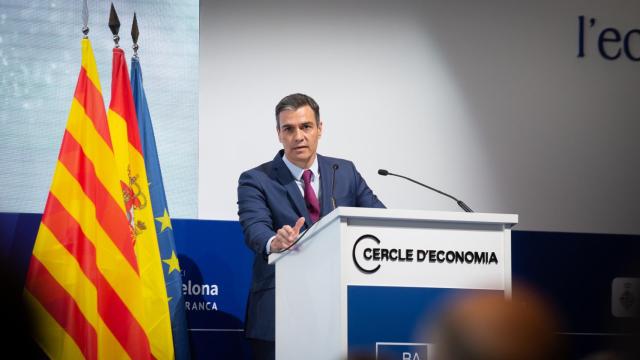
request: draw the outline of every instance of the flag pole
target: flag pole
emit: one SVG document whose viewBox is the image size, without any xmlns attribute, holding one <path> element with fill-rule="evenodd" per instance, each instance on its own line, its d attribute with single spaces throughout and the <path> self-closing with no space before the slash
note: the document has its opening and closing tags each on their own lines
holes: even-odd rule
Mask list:
<svg viewBox="0 0 640 360">
<path fill-rule="evenodd" d="M 83 2 L 82 16 L 83 24 L 82 31 L 84 35 L 83 37 L 84 39 L 88 39 L 89 28 L 88 25 L 88 16 L 89 18 L 88 9 L 88 2 L 89 1 L 85 0 Z"/>
<path fill-rule="evenodd" d="M 132 47 L 134 52 L 133 57 L 138 60 L 138 54 L 137 52 L 139 47 L 138 44 L 139 32 L 136 13 L 134 12 L 133 24 L 132 25 L 131 34 L 133 42 L 133 46 Z"/>
<path fill-rule="evenodd" d="M 115 44 L 114 46 L 115 48 L 119 48 L 119 42 L 120 38 L 118 34 L 119 33 L 120 23 L 119 19 L 114 6 L 112 2 L 111 5 L 109 20 L 108 24 L 111 31 L 113 35 L 113 40 Z"/>
</svg>

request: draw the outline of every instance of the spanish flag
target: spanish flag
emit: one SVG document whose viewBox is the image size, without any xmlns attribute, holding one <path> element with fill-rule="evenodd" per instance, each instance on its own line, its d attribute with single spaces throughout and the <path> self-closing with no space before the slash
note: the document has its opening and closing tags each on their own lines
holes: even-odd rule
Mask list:
<svg viewBox="0 0 640 360">
<path fill-rule="evenodd" d="M 145 261 L 139 261 L 125 207 L 113 142 L 108 124 L 96 65 L 90 42 L 86 37 L 82 42 L 82 64 L 48 198 L 32 254 L 25 286 L 25 296 L 35 318 L 35 339 L 51 359 L 109 359 L 165 357 L 165 353 L 155 353 L 150 337 L 149 314 L 146 310 L 147 294 L 143 279 Z"/>
<path fill-rule="evenodd" d="M 134 250 L 140 267 L 139 278 L 143 291 L 143 297 L 129 300 L 140 302 L 136 308 L 142 311 L 134 312 L 148 338 L 152 356 L 157 359 L 174 359 L 174 352 L 169 305 L 156 229 L 156 220 L 153 212 L 152 201 L 142 148 L 135 106 L 124 51 L 120 48 L 113 48 L 111 99 L 107 117 L 112 138 L 117 170 L 124 196 L 124 204 L 134 246 Z"/>
</svg>

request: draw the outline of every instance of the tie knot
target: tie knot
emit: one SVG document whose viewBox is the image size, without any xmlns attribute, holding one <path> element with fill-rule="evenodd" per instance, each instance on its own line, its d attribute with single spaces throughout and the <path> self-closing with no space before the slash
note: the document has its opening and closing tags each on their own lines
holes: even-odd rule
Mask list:
<svg viewBox="0 0 640 360">
<path fill-rule="evenodd" d="M 305 184 L 309 184 L 311 182 L 311 178 L 313 174 L 313 172 L 309 169 L 306 170 L 305 169 L 302 175 L 303 180 Z"/>
</svg>

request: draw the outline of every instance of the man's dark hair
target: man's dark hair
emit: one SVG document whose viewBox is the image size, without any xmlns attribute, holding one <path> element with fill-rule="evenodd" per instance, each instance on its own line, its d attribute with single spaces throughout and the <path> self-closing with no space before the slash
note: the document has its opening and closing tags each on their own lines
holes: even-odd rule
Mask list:
<svg viewBox="0 0 640 360">
<path fill-rule="evenodd" d="M 319 125 L 320 119 L 320 113 L 319 106 L 314 99 L 307 95 L 299 93 L 295 93 L 287 96 L 280 100 L 280 102 L 276 105 L 275 112 L 277 129 L 279 129 L 279 115 L 282 111 L 291 110 L 296 110 L 300 108 L 305 106 L 309 106 L 314 112 L 317 126 Z"/>
</svg>

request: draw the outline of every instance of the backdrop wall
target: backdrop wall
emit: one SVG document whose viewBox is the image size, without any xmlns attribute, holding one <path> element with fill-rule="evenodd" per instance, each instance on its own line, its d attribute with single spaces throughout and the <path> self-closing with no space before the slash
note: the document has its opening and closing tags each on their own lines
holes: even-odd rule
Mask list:
<svg viewBox="0 0 640 360">
<path fill-rule="evenodd" d="M 397 179 L 380 177 L 375 173 L 379 167 L 410 176 L 460 197 L 476 211 L 521 214 L 518 229 L 606 233 L 640 234 L 640 212 L 632 199 L 640 199 L 640 168 L 637 161 L 640 109 L 633 98 L 640 80 L 639 64 L 624 53 L 625 35 L 640 26 L 640 4 L 624 1 L 455 1 L 278 1 L 202 1 L 200 17 L 199 218 L 237 220 L 235 190 L 240 172 L 273 158 L 278 148 L 273 110 L 280 98 L 292 92 L 306 92 L 319 102 L 325 131 L 318 150 L 323 154 L 353 159 L 366 180 L 390 208 L 458 210 L 455 202 Z M 606 55 L 622 53 L 618 60 L 608 60 L 599 52 L 599 36 L 605 28 L 616 28 L 620 40 L 601 43 Z M 640 35 L 632 32 L 627 42 L 631 56 L 640 57 Z M 584 16 L 583 57 L 579 57 L 580 16 Z M 603 38 L 616 38 L 611 30 Z"/>
<path fill-rule="evenodd" d="M 82 1 L 42 1 L 0 0 L 0 211 L 41 213 L 44 209 L 81 64 L 80 42 L 82 35 Z M 197 216 L 198 62 L 198 0 L 166 0 L 149 2 L 144 0 L 112 0 L 121 21 L 120 46 L 125 52 L 128 64 L 133 53 L 130 32 L 135 11 L 140 31 L 139 54 L 163 172 L 168 201 L 172 216 L 193 218 Z M 89 34 L 98 67 L 103 97 L 108 108 L 110 98 L 112 49 L 114 44 L 108 25 L 110 2 L 98 0 L 89 0 Z"/>
</svg>

